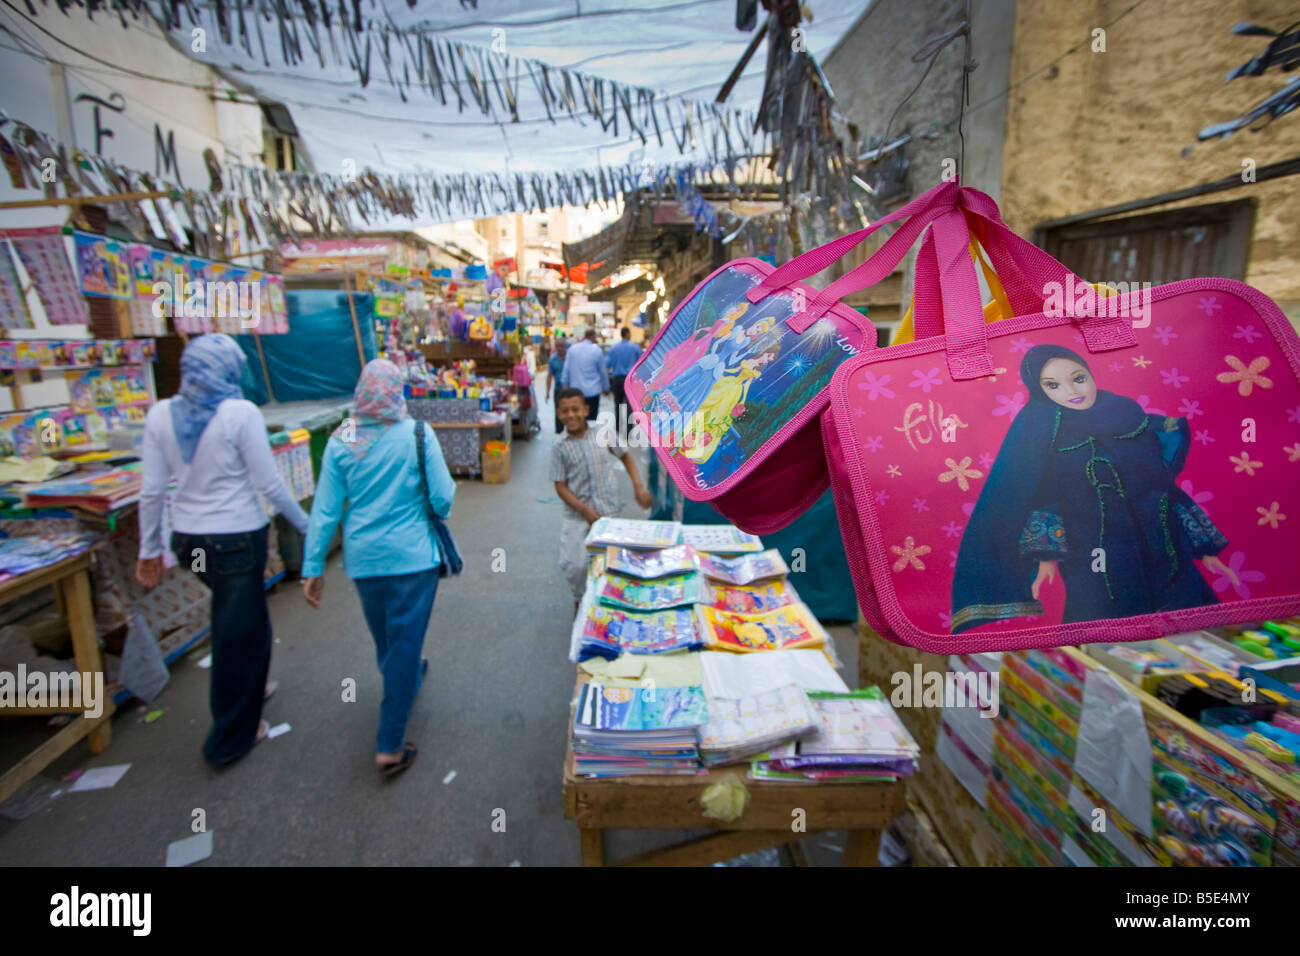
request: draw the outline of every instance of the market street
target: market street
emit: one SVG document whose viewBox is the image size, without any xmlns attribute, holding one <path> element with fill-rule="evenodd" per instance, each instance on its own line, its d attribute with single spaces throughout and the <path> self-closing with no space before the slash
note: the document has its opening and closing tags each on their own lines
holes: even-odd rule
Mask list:
<svg viewBox="0 0 1300 956">
<path fill-rule="evenodd" d="M 555 556 L 561 505 L 547 476 L 552 436 L 544 425 L 542 434 L 513 444 L 513 475 L 506 486 L 459 480 L 452 526 L 466 563 L 465 572 L 440 588 L 424 650 L 431 668 L 412 713 L 407 736 L 421 748 L 415 765 L 395 780 L 382 780 L 371 765 L 380 689 L 373 647 L 355 590 L 342 571 L 338 551 L 329 560 L 323 608 L 316 613 L 304 601 L 297 581 L 282 582 L 269 599 L 276 639 L 270 672 L 280 687 L 263 712 L 271 725 L 288 722 L 292 731 L 257 745 L 249 755 L 222 772 L 209 768 L 200 750 L 208 726 L 208 671 L 195 665 L 211 648 L 207 641 L 172 664 L 170 683 L 149 707 L 166 711 L 155 723 L 142 724 L 137 701 L 127 702 L 113 718 L 113 741 L 107 753 L 92 758 L 83 740 L 41 774 L 54 783 L 74 769 L 130 763 L 132 767 L 113 789 L 61 794 L 23 822 L 0 818 L 0 863 L 45 866 L 162 865 L 168 843 L 190 836 L 196 808 L 203 810 L 213 837 L 213 856 L 201 865 L 578 865 L 578 830 L 562 813 L 561 777 L 575 667 L 566 659 L 573 607 Z M 612 858 L 683 839 L 676 831 L 617 831 L 607 841 Z M 809 860 L 837 866 L 838 834 L 823 834 L 802 841 Z M 844 675 L 856 674 L 856 639 L 852 627 L 834 627 Z M 356 703 L 343 703 L 343 680 L 356 679 Z M 505 571 L 491 571 L 495 548 L 504 548 Z M 493 832 L 494 810 L 505 810 L 505 832 Z M 553 420 L 547 404 L 540 420 Z"/>
</svg>

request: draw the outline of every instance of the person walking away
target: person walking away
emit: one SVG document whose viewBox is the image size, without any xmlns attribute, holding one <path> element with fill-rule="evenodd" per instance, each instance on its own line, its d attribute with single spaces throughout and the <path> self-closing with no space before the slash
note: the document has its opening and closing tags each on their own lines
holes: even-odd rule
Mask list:
<svg viewBox="0 0 1300 956">
<path fill-rule="evenodd" d="M 596 329 L 588 328 L 582 341 L 576 343 L 569 348 L 562 371 L 560 384 L 565 387 L 579 388 L 588 403 L 586 421 L 595 422 L 598 415 L 601 395 L 610 392 L 610 382 L 603 351 L 596 342 Z"/>
<path fill-rule="evenodd" d="M 564 338 L 559 338 L 556 342 L 554 352 L 548 361 L 547 391 L 546 396 L 548 403 L 552 398 L 553 385 L 557 400 L 555 411 L 555 434 L 561 434 L 564 429 L 558 413 L 558 393 L 562 387 L 559 383 L 565 361 L 567 348 Z"/>
<path fill-rule="evenodd" d="M 273 459 L 263 417 L 255 404 L 242 398 L 240 381 L 247 358 L 233 339 L 223 334 L 207 334 L 189 341 L 181 358 L 181 386 L 178 395 L 158 403 L 146 416 L 142 455 L 143 476 L 139 502 L 140 549 L 135 576 L 146 589 L 156 587 L 162 574 L 164 496 L 170 481 L 177 482 L 170 509 L 173 529 L 170 545 L 182 567 L 190 567 L 211 591 L 212 658 L 209 705 L 214 722 L 203 747 L 204 757 L 218 767 L 237 761 L 265 736 L 269 727 L 261 717 L 263 703 L 275 686 L 267 684 L 273 637 L 264 584 L 268 547 L 268 518 L 257 492 L 300 531 L 306 533 L 309 519 L 281 479 Z"/>
<path fill-rule="evenodd" d="M 589 426 L 585 396 L 579 388 L 563 388 L 556 397 L 557 410 L 567 432 L 552 446 L 551 475 L 557 494 L 566 506 L 561 528 L 559 564 L 571 587 L 576 607 L 584 594 L 587 569 L 586 536 L 591 525 L 602 516 L 617 516 L 623 508 L 615 461 L 621 461 L 631 480 L 637 505 L 649 509 L 653 503 L 652 495 L 642 482 L 634 460 L 626 447 L 617 442 L 605 444 L 598 436 L 597 430 Z"/>
<path fill-rule="evenodd" d="M 620 329 L 620 341 L 611 348 L 607 356 L 607 363 L 614 403 L 615 421 L 620 435 L 626 434 L 630 415 L 627 406 L 625 383 L 627 376 L 642 354 L 642 347 L 630 341 L 631 329 L 625 326 Z"/>
<path fill-rule="evenodd" d="M 435 599 L 442 557 L 426 506 L 445 519 L 451 509 L 456 489 L 436 437 L 428 425 L 408 418 L 401 371 L 391 362 L 377 359 L 366 364 L 355 390 L 355 419 L 346 420 L 332 435 L 326 446 L 306 540 L 302 572 L 304 597 L 313 608 L 320 608 L 325 560 L 338 525 L 343 523 L 343 567 L 355 584 L 375 647 L 384 686 L 374 763 L 388 777 L 410 767 L 419 751 L 405 739 L 409 714 L 428 665 L 420 655 Z M 417 451 L 417 428 L 423 431 L 424 470 L 429 493 L 426 499 Z"/>
</svg>

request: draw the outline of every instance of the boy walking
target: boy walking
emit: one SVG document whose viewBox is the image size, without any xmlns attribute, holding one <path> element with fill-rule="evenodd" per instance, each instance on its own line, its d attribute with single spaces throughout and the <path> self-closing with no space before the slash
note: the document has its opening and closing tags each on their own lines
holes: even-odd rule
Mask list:
<svg viewBox="0 0 1300 956">
<path fill-rule="evenodd" d="M 617 516 L 622 507 L 615 462 L 620 459 L 631 480 L 637 504 L 644 508 L 650 508 L 654 500 L 642 481 L 629 450 L 616 444 L 605 445 L 587 422 L 588 409 L 586 397 L 579 388 L 561 388 L 556 397 L 556 412 L 566 431 L 552 446 L 551 475 L 557 494 L 565 504 L 560 543 L 560 567 L 570 584 L 575 600 L 575 610 L 585 590 L 588 562 L 584 542 L 590 526 L 602 516 Z"/>
</svg>

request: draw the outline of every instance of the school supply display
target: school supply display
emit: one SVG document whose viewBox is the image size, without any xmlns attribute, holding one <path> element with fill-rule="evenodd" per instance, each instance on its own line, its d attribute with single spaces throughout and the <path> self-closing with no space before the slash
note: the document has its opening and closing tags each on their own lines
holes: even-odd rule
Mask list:
<svg viewBox="0 0 1300 956">
<path fill-rule="evenodd" d="M 597 585 L 600 602 L 606 606 L 641 611 L 657 611 L 694 604 L 700 600 L 701 582 L 698 574 L 692 573 L 645 580 L 630 578 L 608 571 L 600 580 Z"/>
<path fill-rule="evenodd" d="M 151 338 L 141 339 L 107 340 L 0 340 L 0 370 L 34 369 L 87 368 L 139 365 L 156 361 L 156 341 Z"/>
<path fill-rule="evenodd" d="M 860 606 L 870 627 L 890 639 L 936 653 L 964 653 L 1085 643 L 1147 640 L 1170 633 L 1300 612 L 1300 525 L 1280 516 L 1300 513 L 1300 486 L 1292 472 L 1300 455 L 1295 409 L 1300 408 L 1300 339 L 1277 305 L 1244 283 L 1207 277 L 1103 296 L 1046 253 L 1006 229 L 990 196 L 947 182 L 926 195 L 944 207 L 917 256 L 916 342 L 862 353 L 841 365 L 830 388 L 831 406 L 822 426 L 837 511 Z M 972 236 L 988 254 L 1013 315 L 986 324 L 970 249 Z M 822 305 L 873 276 L 872 259 L 822 292 Z"/>
<path fill-rule="evenodd" d="M 768 549 L 760 553 L 732 558 L 703 554 L 697 556 L 696 563 L 700 571 L 709 578 L 737 586 L 744 586 L 756 581 L 782 577 L 790 573 L 787 564 L 776 549 Z"/>
<path fill-rule="evenodd" d="M 814 647 L 825 647 L 830 644 L 829 636 L 805 605 L 801 603 L 759 614 L 737 614 L 706 606 L 699 607 L 700 621 L 704 642 L 709 649 L 742 652 L 766 651 Z"/>
<path fill-rule="evenodd" d="M 681 543 L 681 524 L 677 522 L 666 522 L 602 517 L 593 524 L 584 542 L 588 550 L 604 550 L 611 546 L 634 549 L 650 550 L 667 548 Z"/>
<path fill-rule="evenodd" d="M 694 551 L 688 544 L 651 551 L 639 551 L 610 546 L 605 556 L 605 568 L 609 571 L 636 578 L 651 579 L 694 572 L 696 568 Z"/>
</svg>

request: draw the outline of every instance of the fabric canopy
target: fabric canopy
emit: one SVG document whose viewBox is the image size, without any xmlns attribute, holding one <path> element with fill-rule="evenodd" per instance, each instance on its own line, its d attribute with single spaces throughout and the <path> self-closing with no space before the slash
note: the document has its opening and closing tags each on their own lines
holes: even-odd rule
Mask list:
<svg viewBox="0 0 1300 956">
<path fill-rule="evenodd" d="M 412 7 L 404 0 L 377 0 L 364 6 L 366 22 L 397 30 L 386 50 L 364 45 L 367 36 L 347 33 L 336 14 L 328 31 L 318 24 L 319 54 L 311 48 L 307 32 L 299 23 L 299 63 L 287 64 L 279 28 L 247 15 L 246 29 L 262 31 L 243 48 L 229 8 L 213 4 L 201 7 L 201 22 L 208 22 L 206 49 L 195 52 L 188 15 L 171 32 L 180 49 L 251 88 L 262 100 L 288 106 L 304 151 L 317 172 L 338 175 L 372 169 L 381 173 L 540 172 L 631 163 L 656 168 L 704 156 L 705 129 L 683 153 L 666 130 L 662 147 L 652 134 L 646 143 L 623 122 L 617 134 L 595 122 L 559 117 L 552 121 L 532 75 L 541 63 L 699 103 L 710 104 L 755 34 L 735 29 L 735 0 L 639 0 L 634 6 L 610 0 L 481 0 L 475 5 L 417 3 Z M 510 57 L 508 73 L 519 122 L 507 114 L 487 116 L 472 102 L 461 112 L 453 95 L 446 103 L 411 81 L 410 63 L 420 61 L 420 37 L 463 44 L 469 53 L 498 55 L 478 62 L 501 69 L 500 56 Z M 824 57 L 865 10 L 862 0 L 815 0 L 813 21 L 802 25 L 799 40 L 814 57 Z M 755 112 L 763 89 L 766 50 L 763 43 L 730 94 L 726 108 Z M 221 40 L 219 10 L 232 40 Z M 364 89 L 357 80 L 360 71 L 369 75 Z"/>
</svg>

